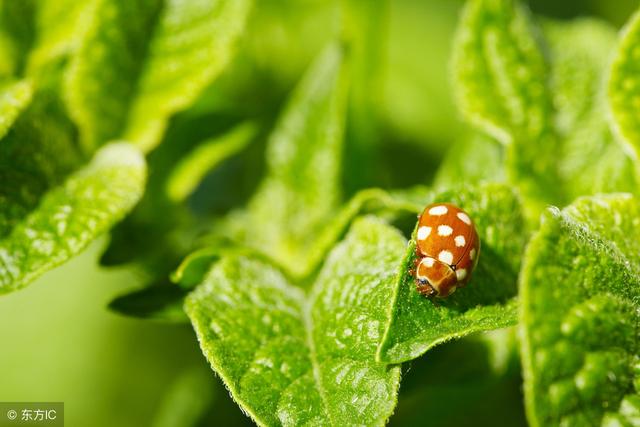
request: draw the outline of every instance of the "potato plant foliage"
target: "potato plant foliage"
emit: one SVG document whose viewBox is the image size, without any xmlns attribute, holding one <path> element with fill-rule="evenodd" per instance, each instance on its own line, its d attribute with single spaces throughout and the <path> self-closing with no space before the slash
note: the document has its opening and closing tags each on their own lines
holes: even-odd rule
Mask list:
<svg viewBox="0 0 640 427">
<path fill-rule="evenodd" d="M 464 129 L 443 157 L 423 166 L 431 150 L 418 140 L 398 163 L 389 154 L 399 142 L 380 102 L 385 30 L 391 2 L 337 1 L 324 11 L 336 25 L 319 34 L 306 28 L 279 26 L 278 19 L 295 21 L 302 8 L 315 20 L 312 1 L 285 13 L 264 2 L 245 0 L 25 0 L 0 3 L 0 295 L 20 290 L 42 274 L 78 254 L 105 232 L 111 237 L 99 261 L 104 266 L 126 265 L 137 272 L 130 291 L 114 297 L 108 308 L 123 315 L 191 327 L 212 372 L 189 371 L 164 398 L 157 425 L 197 425 L 221 397 L 201 390 L 221 381 L 248 421 L 265 426 L 415 425 L 460 425 L 474 421 L 476 404 L 503 395 L 516 410 L 496 406 L 494 426 L 503 410 L 509 426 L 526 422 L 517 412 L 523 404 L 528 425 L 640 425 L 640 198 L 640 10 L 620 32 L 599 18 L 555 20 L 533 14 L 520 0 L 467 0 L 461 10 L 450 52 L 450 88 Z M 483 246 L 470 285 L 445 299 L 426 299 L 415 290 L 416 215 L 433 202 L 455 203 L 473 216 Z M 299 34 L 310 49 L 280 51 L 268 41 L 280 30 L 291 44 Z M 264 63 L 273 54 L 293 76 L 279 81 Z"/>
</svg>

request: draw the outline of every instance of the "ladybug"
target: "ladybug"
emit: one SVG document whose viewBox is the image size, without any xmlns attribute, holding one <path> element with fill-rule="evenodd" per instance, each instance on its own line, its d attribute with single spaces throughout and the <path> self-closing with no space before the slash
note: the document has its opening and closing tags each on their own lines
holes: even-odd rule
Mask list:
<svg viewBox="0 0 640 427">
<path fill-rule="evenodd" d="M 475 226 L 469 215 L 457 206 L 447 203 L 438 203 L 427 206 L 419 217 L 416 235 L 416 256 L 414 274 L 418 292 L 423 296 L 444 298 L 452 294 L 457 288 L 466 286 L 478 261 L 480 249 L 480 241 Z"/>
</svg>

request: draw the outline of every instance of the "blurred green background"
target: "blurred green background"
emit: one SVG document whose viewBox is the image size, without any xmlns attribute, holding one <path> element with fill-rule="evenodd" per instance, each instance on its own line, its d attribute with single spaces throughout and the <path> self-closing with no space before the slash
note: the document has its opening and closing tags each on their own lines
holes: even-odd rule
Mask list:
<svg viewBox="0 0 640 427">
<path fill-rule="evenodd" d="M 0 298 L 0 401 L 64 401 L 67 426 L 105 426 L 188 425 L 188 413 L 202 413 L 201 425 L 235 425 L 250 424 L 206 365 L 189 325 L 170 325 L 123 317 L 106 310 L 107 303 L 139 281 L 136 272 L 122 268 L 99 268 L 96 263 L 108 240 L 103 239 L 71 262 L 51 272 L 27 288 Z M 399 187 L 428 181 L 448 148 L 464 132 L 453 106 L 447 71 L 452 37 L 461 0 L 392 0 L 390 4 L 387 41 L 378 49 L 383 66 L 379 81 L 384 89 L 377 113 L 382 118 L 383 152 L 388 167 L 378 178 L 383 187 Z M 321 0 L 261 0 L 256 4 L 234 65 L 205 94 L 194 108 L 175 120 L 166 139 L 179 132 L 182 122 L 217 111 L 241 110 L 240 115 L 271 119 L 307 65 L 325 43 L 335 25 L 335 4 Z M 447 354 L 473 354 L 474 339 L 444 346 L 406 368 L 399 405 L 391 422 L 396 425 L 421 425 L 425 411 L 430 411 L 433 425 L 454 426 L 473 421 L 474 425 L 520 425 L 524 423 L 517 360 L 508 360 L 497 381 L 484 378 L 492 357 L 486 356 L 470 361 L 466 357 L 453 364 Z M 535 13 L 565 19 L 580 16 L 599 16 L 619 28 L 638 5 L 634 0 L 593 0 L 571 1 L 537 0 L 529 3 Z M 438 359 L 461 367 L 456 374 L 437 379 Z M 210 201 L 211 193 L 197 194 L 194 203 L 209 208 L 217 203 L 225 211 L 225 200 Z M 464 412 L 456 411 L 460 399 L 476 404 L 466 404 Z M 491 405 L 485 395 L 500 403 Z"/>
</svg>

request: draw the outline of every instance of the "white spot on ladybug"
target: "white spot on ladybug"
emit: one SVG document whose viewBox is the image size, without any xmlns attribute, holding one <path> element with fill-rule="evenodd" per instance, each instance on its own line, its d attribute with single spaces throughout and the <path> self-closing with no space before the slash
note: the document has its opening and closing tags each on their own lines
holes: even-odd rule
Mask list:
<svg viewBox="0 0 640 427">
<path fill-rule="evenodd" d="M 474 260 L 476 253 L 476 249 L 474 248 L 472 248 L 469 254 L 471 260 Z"/>
<path fill-rule="evenodd" d="M 457 269 L 456 272 L 456 276 L 458 281 L 461 281 L 466 277 L 467 273 L 466 269 Z"/>
<path fill-rule="evenodd" d="M 466 240 L 464 236 L 463 235 L 459 235 L 454 238 L 454 239 L 456 247 L 464 247 L 466 243 Z"/>
<path fill-rule="evenodd" d="M 471 220 L 467 214 L 463 212 L 458 212 L 457 215 L 457 217 L 465 223 L 469 225 L 471 225 Z"/>
<path fill-rule="evenodd" d="M 432 229 L 430 228 L 432 227 L 422 226 L 420 227 L 419 228 L 417 234 L 417 239 L 420 240 L 425 240 L 430 234 Z"/>
<path fill-rule="evenodd" d="M 448 212 L 448 208 L 446 206 L 441 205 L 430 208 L 428 212 L 430 215 L 439 216 L 446 214 Z"/>
<path fill-rule="evenodd" d="M 435 262 L 435 259 L 430 257 L 425 257 L 420 261 L 420 265 L 424 265 L 427 268 L 432 268 Z M 417 274 L 417 278 L 420 279 L 427 279 L 427 276 L 423 274 L 420 274 L 420 268 L 417 268 L 416 272 Z"/>
<path fill-rule="evenodd" d="M 452 264 L 453 260 L 453 255 L 450 251 L 444 250 L 443 250 L 438 254 L 438 259 L 442 262 L 446 264 Z"/>
<path fill-rule="evenodd" d="M 438 235 L 443 236 L 448 236 L 452 234 L 453 233 L 453 229 L 450 226 L 446 225 L 439 225 L 438 228 Z"/>
</svg>

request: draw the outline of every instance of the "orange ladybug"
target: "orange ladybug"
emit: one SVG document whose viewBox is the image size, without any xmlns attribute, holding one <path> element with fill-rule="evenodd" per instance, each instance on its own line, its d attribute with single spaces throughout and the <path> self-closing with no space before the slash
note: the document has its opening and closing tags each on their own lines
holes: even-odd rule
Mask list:
<svg viewBox="0 0 640 427">
<path fill-rule="evenodd" d="M 438 203 L 427 206 L 419 218 L 416 236 L 416 257 L 414 273 L 418 292 L 427 297 L 435 297 L 444 298 L 452 294 L 457 288 L 466 286 L 478 261 L 480 250 L 480 242 L 476 228 L 469 215 L 457 206 L 447 203 Z"/>
</svg>

